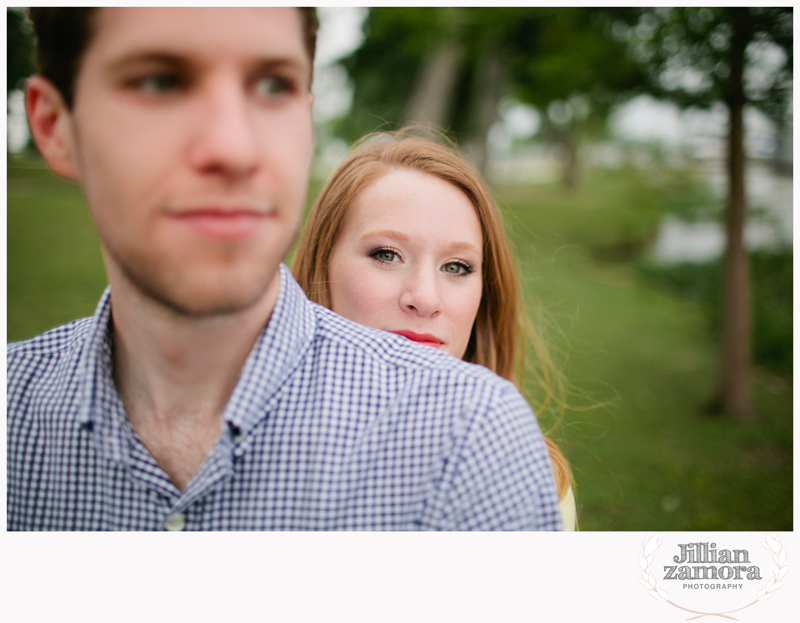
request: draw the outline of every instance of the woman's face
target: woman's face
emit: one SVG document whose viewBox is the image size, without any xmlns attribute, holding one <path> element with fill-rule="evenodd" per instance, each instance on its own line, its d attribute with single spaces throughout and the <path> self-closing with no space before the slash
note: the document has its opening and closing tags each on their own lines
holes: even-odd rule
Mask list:
<svg viewBox="0 0 800 623">
<path fill-rule="evenodd" d="M 332 311 L 366 326 L 400 334 L 415 341 L 438 348 L 459 358 L 463 357 L 480 302 L 482 290 L 482 231 L 475 209 L 466 195 L 453 185 L 437 177 L 413 170 L 395 169 L 367 186 L 356 198 L 330 257 L 329 274 Z"/>
</svg>

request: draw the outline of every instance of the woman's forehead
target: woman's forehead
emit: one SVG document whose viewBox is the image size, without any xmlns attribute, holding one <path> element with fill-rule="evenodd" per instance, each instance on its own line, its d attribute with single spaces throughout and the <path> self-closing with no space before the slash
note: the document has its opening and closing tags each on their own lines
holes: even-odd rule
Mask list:
<svg viewBox="0 0 800 623">
<path fill-rule="evenodd" d="M 412 239 L 421 239 L 465 246 L 482 247 L 482 229 L 477 213 L 468 196 L 456 186 L 436 176 L 408 169 L 393 169 L 370 183 L 356 197 L 351 208 L 345 227 L 359 237 L 385 235 L 404 241 Z"/>
</svg>

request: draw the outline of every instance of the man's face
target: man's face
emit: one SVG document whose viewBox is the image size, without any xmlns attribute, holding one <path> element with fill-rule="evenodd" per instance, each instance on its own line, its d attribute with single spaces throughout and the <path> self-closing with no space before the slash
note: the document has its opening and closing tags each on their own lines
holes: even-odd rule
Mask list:
<svg viewBox="0 0 800 623">
<path fill-rule="evenodd" d="M 313 141 L 310 87 L 310 61 L 304 46 L 299 11 L 289 8 L 111 8 L 98 11 L 96 32 L 86 52 L 76 83 L 74 106 L 71 114 L 75 168 L 100 237 L 109 272 L 121 273 L 144 294 L 174 310 L 194 315 L 233 312 L 252 305 L 264 295 L 296 234 L 303 208 Z"/>
</svg>

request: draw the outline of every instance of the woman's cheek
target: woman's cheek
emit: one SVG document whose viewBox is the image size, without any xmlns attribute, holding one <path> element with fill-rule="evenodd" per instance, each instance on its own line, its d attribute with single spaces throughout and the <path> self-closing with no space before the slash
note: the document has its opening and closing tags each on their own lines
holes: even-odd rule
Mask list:
<svg viewBox="0 0 800 623">
<path fill-rule="evenodd" d="M 386 287 L 385 276 L 379 275 L 377 270 L 367 268 L 353 268 L 342 271 L 341 278 L 337 288 L 339 296 L 334 291 L 333 304 L 333 311 L 354 321 L 369 326 L 373 326 L 373 316 L 387 305 L 385 294 Z"/>
</svg>

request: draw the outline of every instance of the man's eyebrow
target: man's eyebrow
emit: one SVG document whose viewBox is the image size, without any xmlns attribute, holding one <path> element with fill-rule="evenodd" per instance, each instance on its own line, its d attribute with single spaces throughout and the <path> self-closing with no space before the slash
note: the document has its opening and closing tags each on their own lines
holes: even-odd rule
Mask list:
<svg viewBox="0 0 800 623">
<path fill-rule="evenodd" d="M 311 85 L 306 84 L 311 75 L 311 66 L 309 62 L 291 56 L 289 57 L 281 57 L 267 58 L 259 60 L 254 60 L 252 66 L 249 70 L 251 74 L 256 73 L 266 74 L 273 72 L 279 72 L 288 77 L 295 76 L 298 81 L 304 85 L 304 87 L 310 89 Z"/>
<path fill-rule="evenodd" d="M 370 238 L 385 237 L 392 238 L 402 242 L 409 242 L 409 237 L 405 234 L 396 230 L 390 229 L 385 229 L 383 230 L 378 230 L 366 233 L 361 237 L 362 241 Z"/>
<path fill-rule="evenodd" d="M 291 69 L 306 70 L 308 63 L 304 62 L 292 57 L 276 57 L 274 58 L 268 58 L 261 60 L 255 60 L 252 64 L 258 67 L 270 69 L 277 68 L 282 68 L 286 67 Z"/>
<path fill-rule="evenodd" d="M 115 59 L 108 64 L 107 70 L 111 72 L 122 69 L 129 65 L 148 64 L 168 65 L 175 67 L 187 67 L 190 63 L 182 55 L 173 53 L 142 50 L 129 52 Z"/>
<path fill-rule="evenodd" d="M 179 53 L 147 50 L 140 50 L 127 53 L 111 62 L 108 66 L 109 71 L 115 71 L 130 65 L 147 64 L 167 65 L 173 67 L 188 68 L 199 63 Z M 248 64 L 260 71 L 280 69 L 287 69 L 301 71 L 307 71 L 307 63 L 292 57 L 255 57 Z"/>
</svg>

